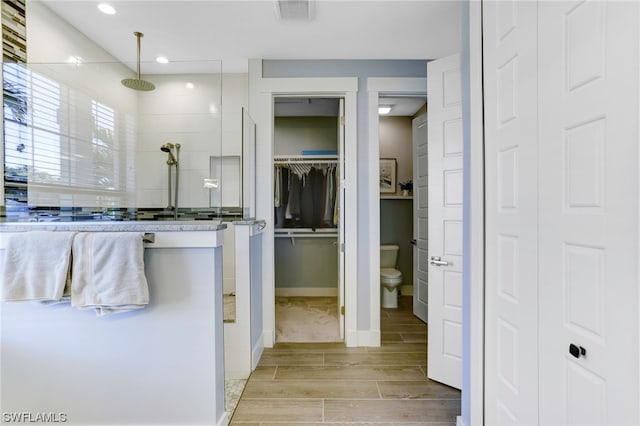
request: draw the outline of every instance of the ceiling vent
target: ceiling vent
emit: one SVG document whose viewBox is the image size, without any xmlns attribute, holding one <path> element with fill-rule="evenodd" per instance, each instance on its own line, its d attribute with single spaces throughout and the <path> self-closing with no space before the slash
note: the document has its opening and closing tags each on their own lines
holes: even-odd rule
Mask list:
<svg viewBox="0 0 640 426">
<path fill-rule="evenodd" d="M 274 0 L 275 11 L 278 19 L 283 20 L 312 20 L 314 10 L 313 0 Z"/>
</svg>

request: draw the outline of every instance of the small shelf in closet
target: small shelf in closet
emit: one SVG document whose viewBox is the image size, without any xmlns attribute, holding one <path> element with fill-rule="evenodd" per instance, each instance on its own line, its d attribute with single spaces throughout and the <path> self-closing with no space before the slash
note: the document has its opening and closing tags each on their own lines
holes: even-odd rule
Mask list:
<svg viewBox="0 0 640 426">
<path fill-rule="evenodd" d="M 314 230 L 310 228 L 276 228 L 274 236 L 276 238 L 290 238 L 292 246 L 295 246 L 295 238 L 327 238 L 338 239 L 338 228 L 318 228 Z"/>
</svg>

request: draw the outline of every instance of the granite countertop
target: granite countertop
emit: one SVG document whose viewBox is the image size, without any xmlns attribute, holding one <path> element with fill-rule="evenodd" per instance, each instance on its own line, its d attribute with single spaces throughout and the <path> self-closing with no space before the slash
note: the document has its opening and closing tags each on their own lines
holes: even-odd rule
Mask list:
<svg viewBox="0 0 640 426">
<path fill-rule="evenodd" d="M 226 229 L 228 225 L 216 221 L 212 221 L 192 220 L 194 221 L 116 221 L 112 222 L 106 221 L 52 222 L 0 222 L 0 232 L 20 232 L 37 230 L 42 231 L 65 231 L 88 232 L 171 232 L 194 231 L 214 231 Z"/>
<path fill-rule="evenodd" d="M 261 219 L 242 219 L 240 220 L 236 220 L 232 222 L 235 225 L 250 225 L 248 226 L 255 225 L 262 225 L 266 226 L 266 221 Z"/>
</svg>

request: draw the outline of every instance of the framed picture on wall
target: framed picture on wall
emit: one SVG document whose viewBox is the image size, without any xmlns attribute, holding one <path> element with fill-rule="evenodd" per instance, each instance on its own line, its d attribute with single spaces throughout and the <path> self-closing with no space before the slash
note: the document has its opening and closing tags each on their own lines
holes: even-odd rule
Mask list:
<svg viewBox="0 0 640 426">
<path fill-rule="evenodd" d="M 381 158 L 379 167 L 380 179 L 380 193 L 391 194 L 396 193 L 397 183 L 397 162 L 395 158 Z"/>
</svg>

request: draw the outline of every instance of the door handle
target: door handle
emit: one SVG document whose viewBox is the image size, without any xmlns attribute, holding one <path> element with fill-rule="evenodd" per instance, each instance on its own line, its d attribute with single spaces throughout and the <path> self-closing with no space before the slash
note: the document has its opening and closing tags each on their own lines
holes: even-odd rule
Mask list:
<svg viewBox="0 0 640 426">
<path fill-rule="evenodd" d="M 448 261 L 444 261 L 440 258 L 442 257 L 435 256 L 432 256 L 431 259 L 430 263 L 433 265 L 438 266 L 445 266 L 449 265 L 449 262 Z"/>
<path fill-rule="evenodd" d="M 569 353 L 576 358 L 579 358 L 582 354 L 582 356 L 586 356 L 586 350 L 584 347 L 575 345 L 576 344 L 570 344 L 569 347 Z"/>
<path fill-rule="evenodd" d="M 417 245 L 417 241 L 416 239 L 412 239 L 410 242 L 411 244 L 415 246 Z"/>
</svg>

